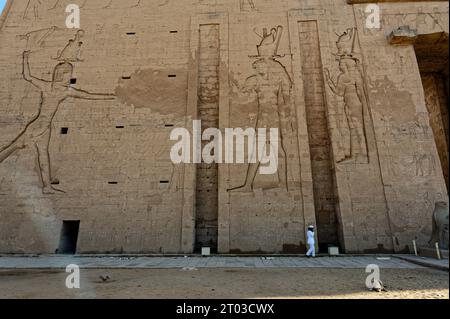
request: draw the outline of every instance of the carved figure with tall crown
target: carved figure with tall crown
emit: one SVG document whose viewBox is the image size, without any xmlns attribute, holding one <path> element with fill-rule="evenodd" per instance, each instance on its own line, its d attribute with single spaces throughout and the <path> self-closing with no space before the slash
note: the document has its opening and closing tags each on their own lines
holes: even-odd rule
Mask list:
<svg viewBox="0 0 450 319">
<path fill-rule="evenodd" d="M 325 69 L 325 77 L 330 88 L 333 93 L 343 98 L 343 104 L 338 112 L 346 117 L 342 122 L 337 125 L 340 127 L 341 140 L 345 141 L 344 145 L 336 159 L 337 162 L 342 163 L 346 162 L 353 163 L 369 163 L 369 158 L 366 131 L 365 115 L 368 111 L 367 93 L 365 88 L 360 61 L 355 50 L 355 46 L 357 34 L 356 28 L 348 28 L 344 33 L 337 34 L 338 38 L 336 45 L 338 50 L 335 56 L 339 64 L 340 73 L 334 81 L 328 69 Z"/>
<path fill-rule="evenodd" d="M 269 33 L 267 28 L 263 28 L 263 33 L 261 43 L 257 45 L 258 57 L 265 58 L 272 58 L 277 56 L 279 45 L 282 35 L 283 27 L 279 25 L 275 28 L 272 28 Z"/>
<path fill-rule="evenodd" d="M 356 28 L 348 28 L 348 29 L 338 36 L 338 40 L 337 40 L 336 44 L 338 51 L 336 55 L 338 58 L 347 56 L 348 57 L 354 57 L 355 55 L 354 49 L 355 49 L 356 32 Z"/>
<path fill-rule="evenodd" d="M 245 83 L 241 85 L 235 81 L 235 86 L 239 89 L 239 93 L 246 96 L 251 96 L 257 101 L 258 109 L 255 127 L 255 131 L 260 128 L 273 129 L 279 129 L 280 134 L 278 140 L 267 142 L 259 152 L 266 155 L 270 151 L 278 156 L 278 169 L 269 185 L 265 185 L 265 189 L 274 188 L 278 188 L 289 191 L 287 177 L 288 168 L 286 139 L 293 138 L 294 132 L 293 127 L 297 126 L 289 121 L 294 121 L 290 115 L 293 114 L 293 109 L 291 94 L 293 83 L 289 74 L 283 64 L 276 59 L 283 57 L 278 52 L 283 30 L 283 26 L 272 27 L 269 32 L 267 28 L 263 29 L 262 39 L 257 48 L 258 55 L 249 57 L 256 59 L 252 64 L 253 74 L 246 79 Z M 247 169 L 245 180 L 236 186 L 229 189 L 227 191 L 248 192 L 252 192 L 254 189 L 255 179 L 261 163 L 249 163 Z M 253 150 L 256 153 L 256 143 Z M 274 146 L 276 142 L 278 146 Z"/>
</svg>

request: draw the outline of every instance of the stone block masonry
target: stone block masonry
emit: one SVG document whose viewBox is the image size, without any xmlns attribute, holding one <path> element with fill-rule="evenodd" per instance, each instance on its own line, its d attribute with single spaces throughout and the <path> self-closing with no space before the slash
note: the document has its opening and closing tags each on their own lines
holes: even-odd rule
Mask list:
<svg viewBox="0 0 450 319">
<path fill-rule="evenodd" d="M 436 202 L 447 202 L 448 150 L 448 70 L 448 3 L 444 1 L 380 2 L 381 29 L 367 28 L 366 2 L 345 0 L 281 1 L 270 0 L 178 1 L 130 1 L 109 0 L 9 1 L 0 21 L 0 253 L 54 253 L 60 247 L 76 248 L 76 253 L 190 253 L 205 245 L 221 253 L 305 253 L 305 227 L 315 224 L 321 252 L 329 244 L 338 245 L 342 252 L 408 252 L 414 238 L 419 246 L 427 246 L 432 233 L 432 213 Z M 261 175 L 253 163 L 175 164 L 170 160 L 170 132 L 175 128 L 192 129 L 194 120 L 201 120 L 203 130 L 233 128 L 278 128 L 278 165 L 276 174 Z M 65 25 L 67 4 L 81 5 L 81 29 L 68 29 Z M 411 31 L 407 41 L 390 41 L 386 36 L 399 29 Z"/>
</svg>

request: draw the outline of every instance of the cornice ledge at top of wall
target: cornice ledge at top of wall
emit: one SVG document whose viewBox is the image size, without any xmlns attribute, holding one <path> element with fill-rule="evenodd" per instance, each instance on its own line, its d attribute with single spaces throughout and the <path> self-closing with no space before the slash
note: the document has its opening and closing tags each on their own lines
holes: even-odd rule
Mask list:
<svg viewBox="0 0 450 319">
<path fill-rule="evenodd" d="M 12 6 L 13 2 L 13 0 L 6 0 L 6 3 L 2 13 L 0 16 L 0 30 L 2 29 L 4 22 L 5 22 L 8 15 L 9 11 Z"/>
<path fill-rule="evenodd" d="M 429 2 L 444 1 L 448 2 L 448 0 L 347 0 L 348 5 L 349 4 L 353 4 L 372 3 L 386 3 L 393 2 L 391 3 L 408 2 Z"/>
<path fill-rule="evenodd" d="M 391 32 L 387 37 L 389 44 L 394 45 L 409 45 L 414 43 L 418 34 L 417 30 L 413 29 L 412 28 L 411 30 L 409 26 L 401 26 Z"/>
</svg>

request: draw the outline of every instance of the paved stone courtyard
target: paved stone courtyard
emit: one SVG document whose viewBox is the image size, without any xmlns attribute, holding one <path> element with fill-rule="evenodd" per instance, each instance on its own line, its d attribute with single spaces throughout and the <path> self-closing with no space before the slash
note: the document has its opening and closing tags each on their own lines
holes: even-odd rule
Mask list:
<svg viewBox="0 0 450 319">
<path fill-rule="evenodd" d="M 406 256 L 384 256 L 370 255 L 360 256 L 318 257 L 313 259 L 297 256 L 272 257 L 214 256 L 209 257 L 191 256 L 158 257 L 153 256 L 49 256 L 0 256 L 0 299 L 7 298 L 142 298 L 208 299 L 213 298 L 223 299 L 234 298 L 377 298 L 414 298 L 448 299 L 448 272 L 427 267 L 402 259 Z M 380 268 L 381 278 L 388 288 L 388 292 L 378 294 L 368 290 L 365 285 L 367 274 L 366 267 L 370 264 L 377 264 Z M 67 289 L 65 285 L 67 274 L 65 269 L 68 264 L 77 264 L 81 271 L 81 289 Z M 448 260 L 443 260 L 439 263 L 448 264 Z M 106 275 L 111 279 L 103 280 Z"/>
<path fill-rule="evenodd" d="M 117 256 L 109 257 L 105 257 L 57 256 L 41 256 L 37 257 L 0 257 L 0 269 L 41 269 L 64 268 L 70 264 L 76 264 L 82 268 L 95 269 L 134 269 L 166 269 L 187 268 L 191 267 L 200 268 L 326 268 L 345 269 L 364 268 L 370 264 L 377 264 L 380 268 L 399 269 L 412 269 L 423 268 L 422 266 L 394 257 L 359 256 L 339 257 L 319 257 L 315 258 L 295 257 L 221 257 L 217 256 L 205 257 L 121 257 Z"/>
</svg>

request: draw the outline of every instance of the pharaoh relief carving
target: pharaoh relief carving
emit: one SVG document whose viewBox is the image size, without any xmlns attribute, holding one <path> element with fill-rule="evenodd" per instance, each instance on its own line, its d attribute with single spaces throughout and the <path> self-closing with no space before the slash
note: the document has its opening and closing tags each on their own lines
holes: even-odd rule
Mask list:
<svg viewBox="0 0 450 319">
<path fill-rule="evenodd" d="M 10 157 L 9 156 L 26 148 L 30 148 L 34 151 L 39 167 L 39 173 L 42 184 L 44 194 L 64 193 L 64 191 L 57 188 L 52 184 L 55 180 L 52 175 L 51 168 L 51 160 L 49 149 L 52 131 L 52 122 L 57 112 L 61 105 L 66 99 L 70 98 L 90 100 L 112 100 L 116 97 L 112 94 L 104 94 L 90 93 L 84 90 L 74 88 L 71 83 L 74 67 L 72 63 L 73 56 L 69 54 L 66 60 L 61 58 L 59 63 L 54 67 L 51 79 L 42 79 L 37 77 L 32 74 L 30 66 L 30 59 L 31 51 L 27 50 L 23 52 L 23 68 L 22 73 L 23 79 L 35 87 L 40 93 L 40 100 L 36 102 L 37 109 L 36 114 L 25 126 L 9 144 L 0 147 L 0 164 Z"/>
<path fill-rule="evenodd" d="M 255 131 L 259 128 L 275 128 L 279 129 L 278 163 L 277 180 L 272 187 L 288 190 L 287 141 L 296 134 L 296 117 L 291 98 L 293 83 L 289 74 L 284 66 L 277 58 L 283 57 L 278 54 L 278 50 L 283 31 L 283 27 L 279 26 L 270 30 L 264 29 L 261 37 L 261 41 L 257 48 L 258 55 L 249 57 L 255 60 L 252 64 L 254 74 L 248 77 L 242 85 L 232 79 L 232 83 L 240 94 L 246 98 L 255 100 L 257 104 L 257 112 L 255 122 Z M 233 191 L 251 192 L 254 188 L 254 184 L 260 164 L 258 163 L 250 163 L 247 170 L 245 180 L 243 184 L 234 187 L 228 190 Z M 269 153 L 269 147 L 274 153 L 275 149 L 269 140 L 265 146 L 264 152 Z"/>
<path fill-rule="evenodd" d="M 412 138 L 418 140 L 428 140 L 433 138 L 432 132 L 428 122 L 428 113 L 407 114 L 404 110 L 404 106 L 412 104 L 411 94 L 408 91 L 397 89 L 395 83 L 385 75 L 382 79 L 373 80 L 368 78 L 369 89 L 374 102 L 374 106 L 382 113 L 373 112 L 383 125 L 379 126 L 378 130 L 383 137 L 382 143 L 389 141 L 396 144 L 400 144 Z"/>
<path fill-rule="evenodd" d="M 436 170 L 437 164 L 436 159 L 433 154 L 428 153 L 421 147 L 420 147 L 411 154 L 407 155 L 400 155 L 400 161 L 397 165 L 397 170 L 399 174 L 404 175 L 410 176 L 414 176 L 419 179 L 423 177 L 427 177 L 436 175 Z"/>
<path fill-rule="evenodd" d="M 413 156 L 413 161 L 415 168 L 415 176 L 422 177 L 435 175 L 436 169 L 436 162 L 434 157 L 432 154 L 424 153 L 415 153 Z"/>
<path fill-rule="evenodd" d="M 339 35 L 336 44 L 338 51 L 336 55 L 336 61 L 338 62 L 340 72 L 334 80 L 328 69 L 325 69 L 325 74 L 328 85 L 333 93 L 338 96 L 343 98 L 343 102 L 339 102 L 338 109 L 343 108 L 337 112 L 345 115 L 344 123 L 338 123 L 337 127 L 340 127 L 340 138 L 345 144 L 341 152 L 341 156 L 336 158 L 338 163 L 369 163 L 366 131 L 365 114 L 368 110 L 367 96 L 364 84 L 363 73 L 360 62 L 355 51 L 355 43 L 357 35 L 356 28 L 349 28 L 343 33 Z"/>
</svg>

